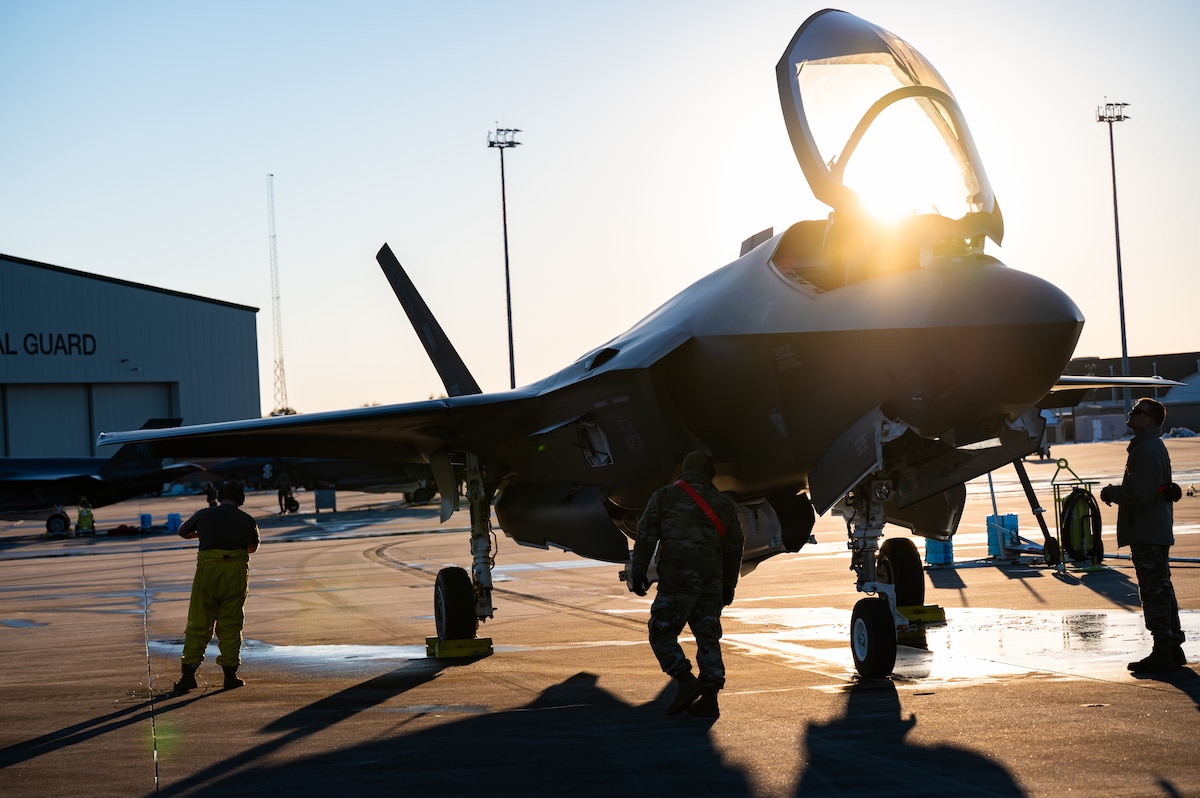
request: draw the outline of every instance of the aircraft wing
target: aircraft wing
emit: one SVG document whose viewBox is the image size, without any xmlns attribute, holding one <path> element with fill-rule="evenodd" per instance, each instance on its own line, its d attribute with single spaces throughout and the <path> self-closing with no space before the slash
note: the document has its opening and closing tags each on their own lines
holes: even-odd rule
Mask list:
<svg viewBox="0 0 1200 798">
<path fill-rule="evenodd" d="M 9 483 L 55 482 L 79 478 L 92 478 L 96 476 L 93 469 L 83 469 L 66 466 L 48 466 L 44 469 L 36 467 L 25 467 L 13 468 L 0 459 L 0 482 Z"/>
<path fill-rule="evenodd" d="M 532 410 L 533 397 L 520 391 L 439 399 L 410 403 L 196 425 L 181 428 L 100 433 L 99 444 L 151 443 L 157 456 L 290 456 L 344 458 L 378 461 L 417 463 L 427 461 L 432 453 L 447 448 L 487 451 L 519 429 L 527 429 Z"/>
<path fill-rule="evenodd" d="M 1051 390 L 1037 405 L 1044 409 L 1064 408 L 1077 406 L 1092 390 L 1103 389 L 1142 389 L 1146 391 L 1162 390 L 1186 384 L 1156 376 L 1150 377 L 1103 377 L 1062 375 Z"/>
</svg>

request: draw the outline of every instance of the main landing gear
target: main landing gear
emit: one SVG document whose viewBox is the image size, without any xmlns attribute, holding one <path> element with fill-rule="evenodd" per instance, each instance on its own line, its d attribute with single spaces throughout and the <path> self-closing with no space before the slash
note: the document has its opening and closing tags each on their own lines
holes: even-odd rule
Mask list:
<svg viewBox="0 0 1200 798">
<path fill-rule="evenodd" d="M 897 628 L 908 625 L 909 621 L 897 608 L 924 606 L 925 594 L 924 570 L 916 547 L 909 538 L 892 538 L 880 544 L 884 522 L 884 505 L 891 496 L 892 486 L 888 480 L 869 480 L 863 482 L 834 508 L 833 513 L 845 518 L 852 557 L 851 567 L 858 575 L 857 590 L 870 595 L 856 603 L 851 616 L 851 650 L 856 669 L 863 677 L 884 677 L 894 669 L 897 652 Z"/>
<path fill-rule="evenodd" d="M 46 530 L 48 535 L 64 535 L 69 534 L 71 527 L 71 521 L 68 515 L 64 512 L 59 510 L 48 517 L 46 521 Z"/>
<path fill-rule="evenodd" d="M 495 489 L 486 487 L 483 468 L 476 456 L 468 454 L 466 466 L 466 486 L 471 518 L 472 569 L 470 574 L 461 567 L 442 568 L 436 578 L 434 596 L 434 612 L 437 637 L 427 639 L 427 651 L 434 656 L 469 656 L 491 653 L 491 639 L 476 639 L 479 622 L 493 617 L 491 568 L 493 564 L 492 551 L 491 503 Z"/>
</svg>

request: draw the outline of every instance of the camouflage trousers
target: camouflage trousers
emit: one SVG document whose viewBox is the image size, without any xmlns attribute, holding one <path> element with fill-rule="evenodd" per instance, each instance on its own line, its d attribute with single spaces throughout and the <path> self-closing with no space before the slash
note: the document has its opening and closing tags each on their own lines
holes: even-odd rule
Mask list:
<svg viewBox="0 0 1200 798">
<path fill-rule="evenodd" d="M 1150 631 L 1156 642 L 1181 643 L 1186 639 L 1181 627 L 1178 606 L 1171 578 L 1169 564 L 1169 545 L 1131 543 L 1130 547 L 1132 560 L 1135 570 L 1146 628 Z"/>
<path fill-rule="evenodd" d="M 677 593 L 659 591 L 652 605 L 649 623 L 649 642 L 663 672 L 672 677 L 691 671 L 691 665 L 677 639 L 686 624 L 696 639 L 696 660 L 699 670 L 699 680 L 704 686 L 719 689 L 724 688 L 725 672 L 719 644 L 722 633 L 720 617 L 723 607 L 722 595 L 718 594 Z"/>
</svg>

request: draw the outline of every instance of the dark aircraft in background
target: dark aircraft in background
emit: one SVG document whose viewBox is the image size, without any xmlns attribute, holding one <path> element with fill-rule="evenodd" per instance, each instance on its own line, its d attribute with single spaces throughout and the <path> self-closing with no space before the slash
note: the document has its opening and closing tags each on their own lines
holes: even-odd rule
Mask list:
<svg viewBox="0 0 1200 798">
<path fill-rule="evenodd" d="M 775 554 L 798 551 L 806 542 L 818 512 L 845 517 L 860 599 L 852 613 L 851 646 L 856 668 L 865 675 L 885 675 L 893 669 L 902 608 L 925 603 L 922 560 L 910 536 L 883 537 L 885 523 L 940 541 L 954 536 L 964 507 L 967 481 L 1038 450 L 1045 425 L 1039 409 L 1074 404 L 1088 388 L 1120 382 L 1061 378 L 1085 322 L 1076 304 L 1056 286 L 984 254 L 985 239 L 1002 240 L 1002 215 L 956 99 L 934 68 L 907 43 L 875 25 L 838 10 L 815 13 L 800 27 L 777 65 L 777 78 L 787 130 L 808 183 L 832 214 L 750 239 L 739 259 L 699 280 L 625 332 L 540 382 L 502 393 L 481 393 L 386 244 L 377 256 L 447 387 L 448 398 L 403 404 L 195 426 L 172 430 L 102 434 L 100 443 L 152 442 L 161 453 L 296 455 L 429 463 L 442 492 L 444 520 L 453 509 L 452 464 L 464 466 L 472 519 L 472 569 L 443 568 L 435 586 L 435 620 L 441 639 L 470 638 L 493 612 L 491 509 L 504 533 L 524 545 L 559 547 L 592 559 L 626 563 L 640 512 L 653 491 L 676 477 L 681 460 L 690 449 L 708 452 L 717 469 L 716 484 L 740 503 L 746 536 L 742 571 Z"/>
<path fill-rule="evenodd" d="M 35 514 L 39 517 L 47 512 L 46 528 L 49 533 L 61 534 L 70 530 L 71 522 L 63 507 L 78 506 L 82 498 L 93 508 L 114 504 L 132 498 L 162 491 L 163 485 L 200 469 L 189 462 L 163 465 L 161 457 L 154 454 L 152 445 L 143 443 L 131 443 L 125 445 L 110 458 L 100 457 L 58 458 L 0 458 L 0 514 L 24 517 Z M 150 419 L 142 430 L 179 426 L 181 419 Z"/>
<path fill-rule="evenodd" d="M 320 487 L 377 493 L 403 493 L 406 500 L 423 503 L 433 498 L 437 492 L 431 469 L 424 463 L 407 464 L 308 457 L 244 457 L 228 459 L 207 467 L 205 470 L 224 479 L 233 479 L 256 487 L 275 488 L 281 474 L 287 473 L 292 486 L 312 489 Z"/>
</svg>

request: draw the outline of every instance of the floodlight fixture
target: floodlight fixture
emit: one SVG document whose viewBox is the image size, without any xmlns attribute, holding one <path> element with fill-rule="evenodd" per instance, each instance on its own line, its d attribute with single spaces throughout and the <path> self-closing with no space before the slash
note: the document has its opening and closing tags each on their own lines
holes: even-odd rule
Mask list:
<svg viewBox="0 0 1200 798">
<path fill-rule="evenodd" d="M 488 134 L 488 148 L 498 148 L 500 156 L 500 168 L 502 195 L 502 211 L 507 315 L 510 370 L 510 388 L 515 388 L 515 358 L 514 354 L 510 270 L 507 224 L 507 211 L 504 154 L 504 150 L 521 144 L 516 139 L 516 134 L 521 133 L 520 129 L 498 127 Z"/>
<path fill-rule="evenodd" d="M 1125 109 L 1130 103 L 1112 103 L 1107 101 L 1096 109 L 1096 121 L 1108 124 L 1110 147 L 1110 159 L 1112 183 L 1114 226 L 1120 329 L 1122 376 L 1129 377 L 1129 369 L 1126 330 L 1126 321 L 1123 290 L 1123 283 L 1115 163 L 1115 149 L 1113 133 L 1113 123 L 1131 118 L 1125 114 Z M 1130 389 L 1126 386 L 1123 391 L 1124 408 L 1127 413 L 1132 407 Z"/>
</svg>

